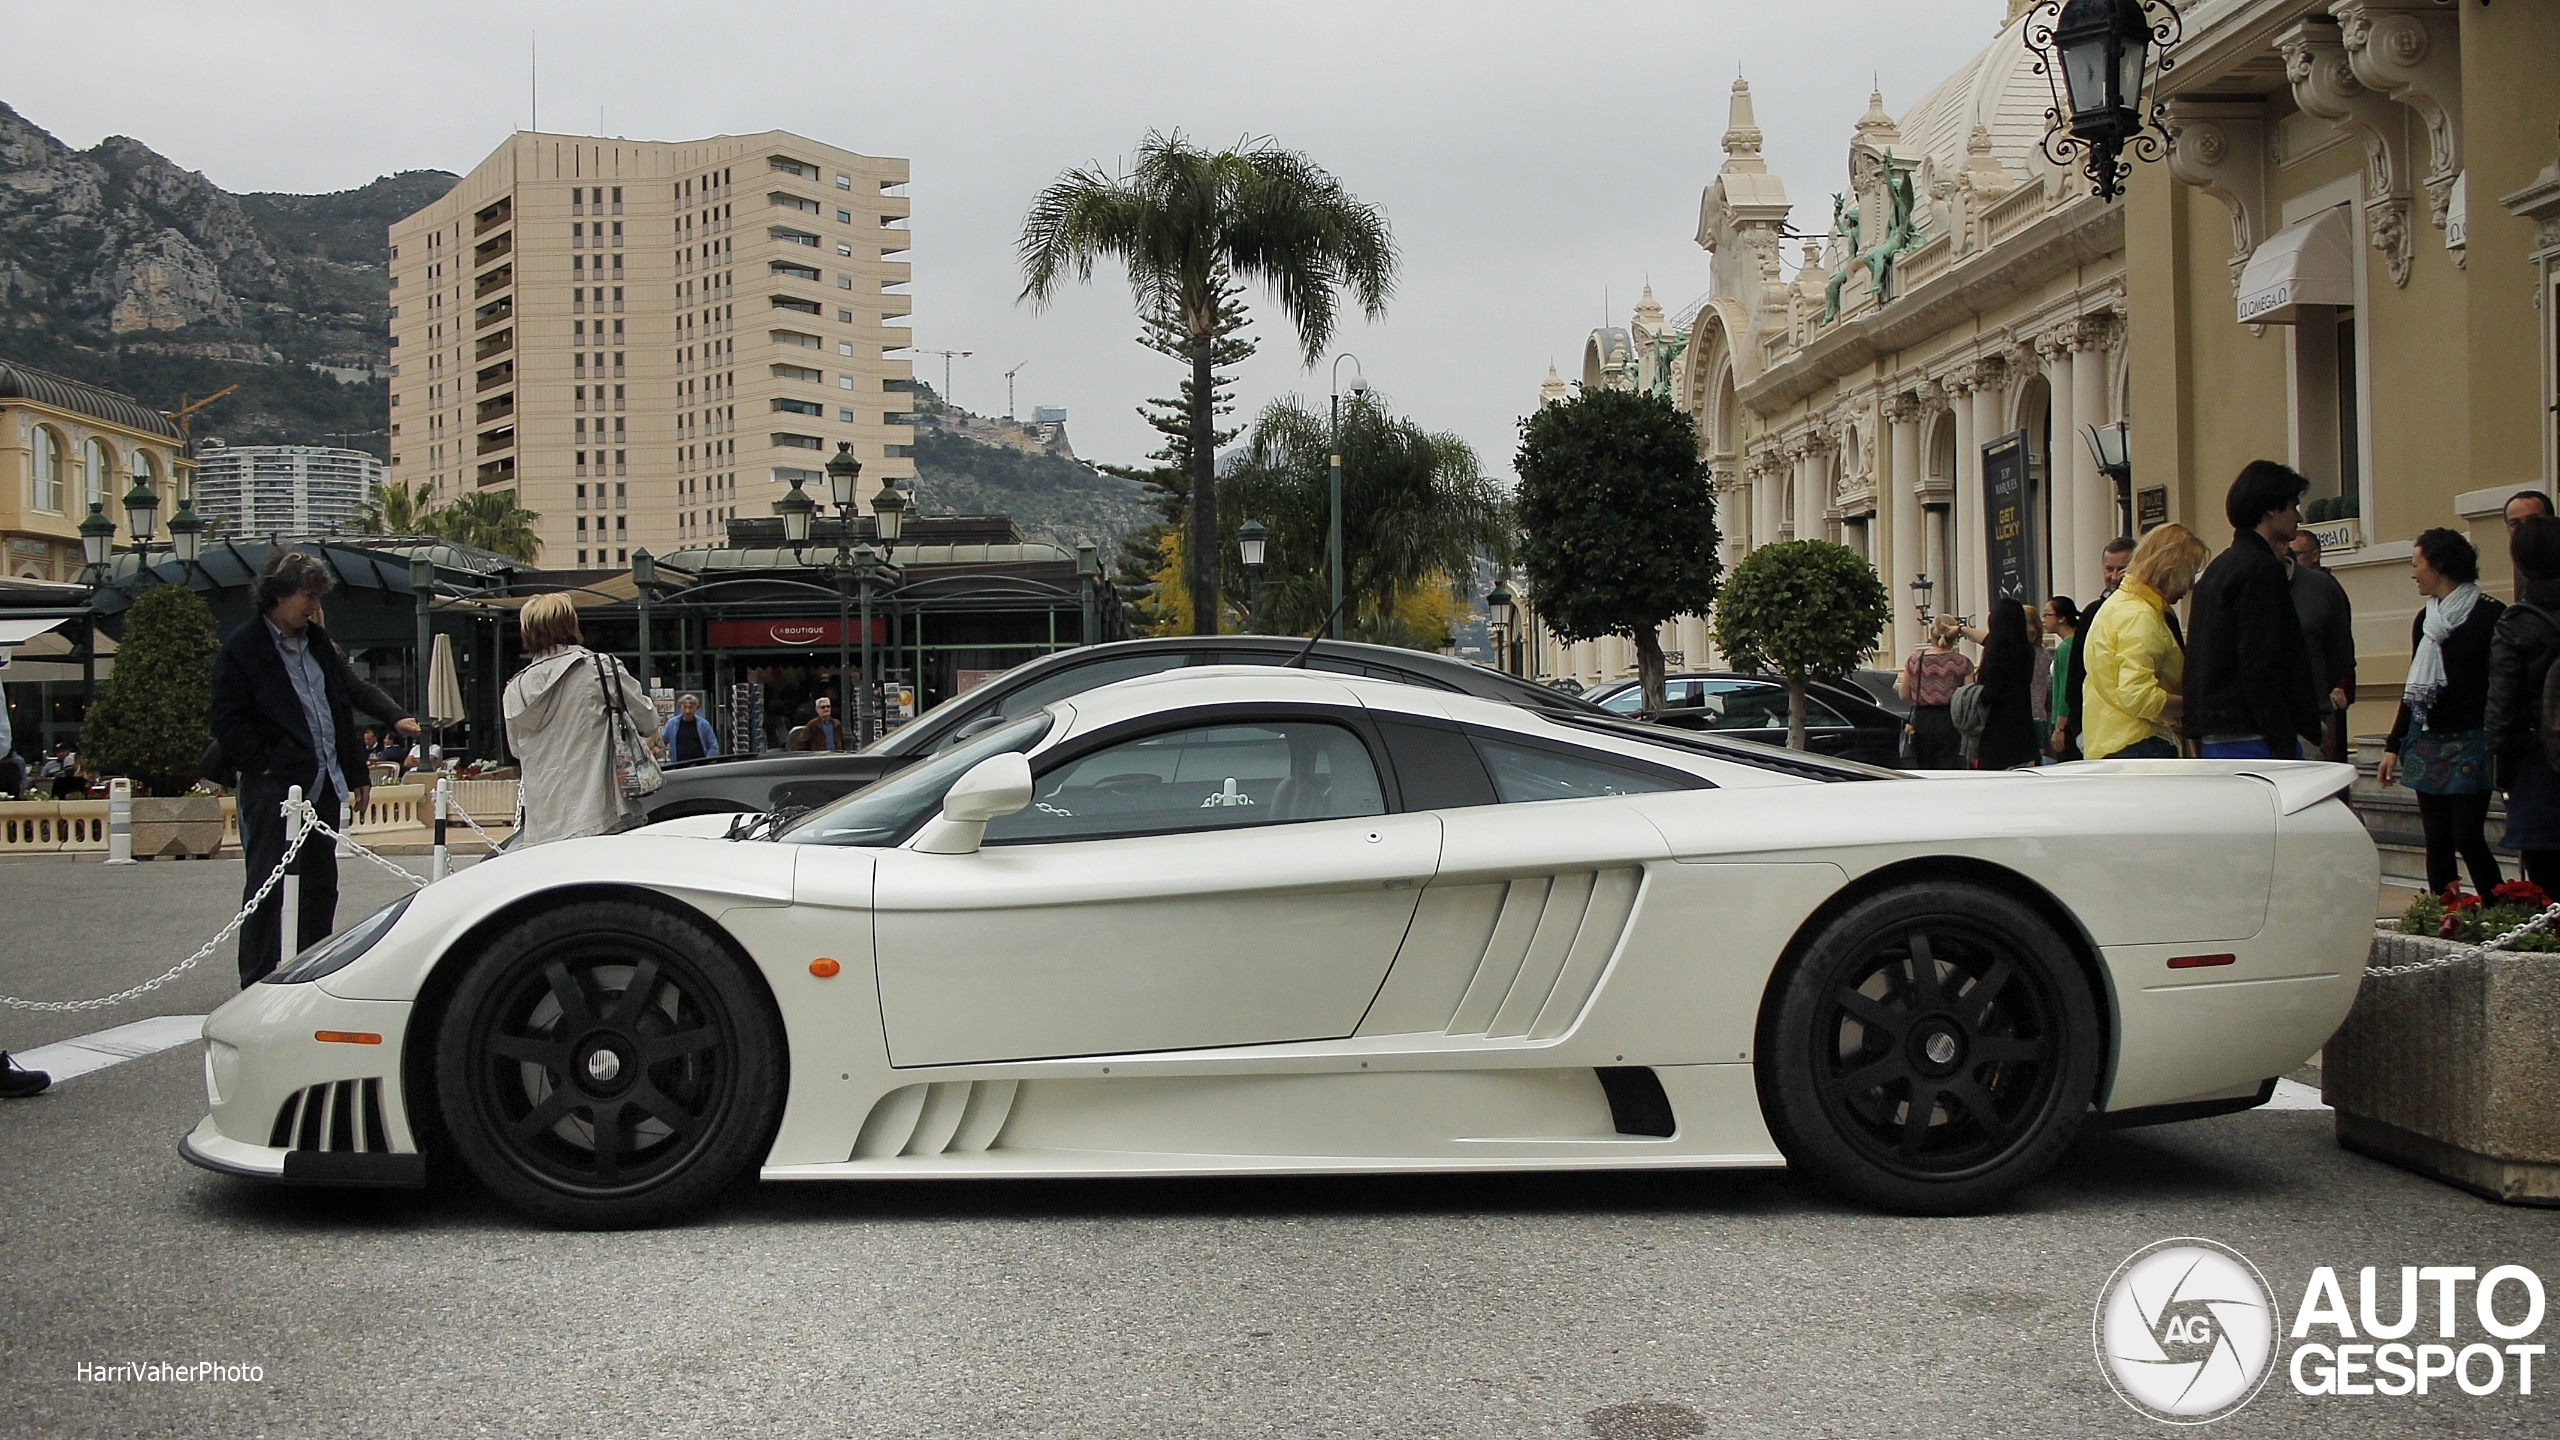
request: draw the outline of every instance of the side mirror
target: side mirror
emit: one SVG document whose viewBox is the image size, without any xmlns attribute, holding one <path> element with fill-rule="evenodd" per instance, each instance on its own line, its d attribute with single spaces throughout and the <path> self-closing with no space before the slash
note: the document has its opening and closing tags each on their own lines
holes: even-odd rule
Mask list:
<svg viewBox="0 0 2560 1440">
<path fill-rule="evenodd" d="M 990 756 L 966 772 L 946 791 L 941 812 L 919 835 L 915 848 L 926 854 L 971 854 L 979 849 L 987 821 L 1018 812 L 1032 803 L 1033 783 L 1028 757 L 1016 751 Z"/>
</svg>

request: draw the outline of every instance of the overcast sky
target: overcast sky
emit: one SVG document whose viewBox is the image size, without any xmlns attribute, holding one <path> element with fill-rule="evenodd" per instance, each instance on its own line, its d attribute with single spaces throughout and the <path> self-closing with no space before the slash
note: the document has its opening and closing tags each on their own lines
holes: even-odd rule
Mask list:
<svg viewBox="0 0 2560 1440">
<path fill-rule="evenodd" d="M 1090 460 L 1136 461 L 1155 444 L 1133 407 L 1179 384 L 1178 364 L 1137 346 L 1128 289 L 1115 268 L 1038 315 L 1021 304 L 1012 242 L 1032 194 L 1071 165 L 1118 162 L 1151 126 L 1222 144 L 1251 133 L 1303 151 L 1388 215 L 1405 262 L 1386 320 L 1349 322 L 1337 337 L 1393 406 L 1475 445 L 1489 474 L 1508 477 L 1517 429 L 1551 360 L 1575 379 L 1583 340 L 1605 311 L 1621 325 L 1647 277 L 1668 313 L 1704 294 L 1709 259 L 1693 242 L 1699 193 L 1719 165 L 1731 78 L 1750 77 L 1771 166 L 1786 178 L 1799 225 L 1823 225 L 1872 82 L 1897 116 L 1995 36 L 2001 0 L 1656 0 L 1652 3 L 1219 3 L 595 4 L 86 3 L 14 6 L 4 100 L 75 148 L 125 133 L 233 191 L 339 191 L 401 169 L 468 170 L 528 119 L 528 38 L 538 31 L 542 128 L 663 141 L 785 128 L 856 151 L 910 158 L 916 344 L 976 353 L 953 364 L 954 399 L 985 414 L 1005 412 L 1004 371 L 1022 362 L 1016 405 L 1066 405 L 1077 451 Z M 1294 333 L 1255 291 L 1260 354 L 1242 370 L 1242 411 L 1292 390 L 1323 404 L 1328 373 L 1301 369 Z M 941 386 L 942 360 L 917 356 L 916 373 Z"/>
</svg>

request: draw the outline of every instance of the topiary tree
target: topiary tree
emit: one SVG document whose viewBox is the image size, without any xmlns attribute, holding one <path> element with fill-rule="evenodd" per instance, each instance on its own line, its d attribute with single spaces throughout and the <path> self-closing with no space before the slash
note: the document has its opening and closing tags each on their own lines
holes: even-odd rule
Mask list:
<svg viewBox="0 0 2560 1440">
<path fill-rule="evenodd" d="M 1710 472 L 1699 458 L 1694 421 L 1664 397 L 1609 390 L 1588 390 L 1523 418 L 1515 467 L 1520 478 L 1516 502 L 1533 605 L 1553 633 L 1570 642 L 1614 634 L 1630 637 L 1637 650 L 1646 709 L 1659 710 L 1664 702 L 1664 659 L 1657 627 L 1681 614 L 1707 615 L 1715 599 L 1721 567 Z"/>
<path fill-rule="evenodd" d="M 1850 548 L 1824 540 L 1800 540 L 1760 546 L 1739 562 L 1725 582 L 1713 616 L 1714 639 L 1730 665 L 1741 671 L 1773 671 L 1785 679 L 1789 700 L 1788 745 L 1805 749 L 1806 677 L 1853 669 L 1872 649 L 1889 616 L 1890 596 L 1871 565 Z"/>
<path fill-rule="evenodd" d="M 102 684 L 83 721 L 79 744 L 82 757 L 98 775 L 124 774 L 143 795 L 180 796 L 194 783 L 202 755 L 209 744 L 210 674 L 219 645 L 211 612 L 200 596 L 186 586 L 166 585 L 144 592 L 129 609 L 113 674 Z"/>
</svg>

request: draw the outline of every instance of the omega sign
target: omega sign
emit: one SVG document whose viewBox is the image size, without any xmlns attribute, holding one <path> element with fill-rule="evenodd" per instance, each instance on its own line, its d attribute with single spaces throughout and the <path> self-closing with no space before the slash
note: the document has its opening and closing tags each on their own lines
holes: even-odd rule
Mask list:
<svg viewBox="0 0 2560 1440">
<path fill-rule="evenodd" d="M 754 649 L 813 649 L 836 646 L 842 640 L 861 643 L 860 622 L 846 623 L 831 619 L 793 620 L 712 621 L 707 627 L 706 642 L 710 648 L 725 650 Z M 876 644 L 889 643 L 887 619 L 875 617 L 871 623 L 871 641 Z"/>
</svg>

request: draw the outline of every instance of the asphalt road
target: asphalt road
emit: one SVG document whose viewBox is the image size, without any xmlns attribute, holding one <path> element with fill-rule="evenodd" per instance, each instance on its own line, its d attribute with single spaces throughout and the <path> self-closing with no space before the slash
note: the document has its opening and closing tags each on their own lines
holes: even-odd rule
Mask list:
<svg viewBox="0 0 2560 1440">
<path fill-rule="evenodd" d="M 71 1081 L 39 1100 L 0 1103 L 1 1435 L 133 1435 L 1446 1436 L 1962 1436 L 2167 1434 L 2114 1397 L 2091 1357 L 2091 1310 L 2107 1277 L 2131 1251 L 2166 1236 L 2214 1237 L 2250 1256 L 2290 1315 L 2313 1265 L 2529 1264 L 2560 1288 L 2560 1212 L 2503 1208 L 2336 1149 L 2325 1112 L 2259 1113 L 2093 1138 L 2004 1215 L 1946 1221 L 1879 1216 L 1840 1205 L 1778 1173 L 1335 1180 L 742 1186 L 699 1223 L 662 1232 L 596 1235 L 544 1231 L 465 1189 L 416 1196 L 280 1191 L 193 1170 L 174 1151 L 203 1108 L 197 1057 L 185 1047 Z M 130 870 L 0 863 L 0 915 L 16 942 L 0 960 L 0 992 L 52 996 L 144 979 L 221 923 L 238 866 L 158 863 Z M 2560 1431 L 2559 1368 L 2528 1397 L 2302 1398 L 2279 1376 L 2216 1436 L 2546 1436 Z M 230 990 L 228 961 L 134 1006 L 58 1025 L 0 1011 L 0 1042 L 18 1048 L 149 1015 L 208 1009 Z M 81 1383 L 78 1365 L 150 1360 L 260 1367 L 259 1381 Z M 348 917 L 398 885 L 350 873 Z"/>
</svg>

